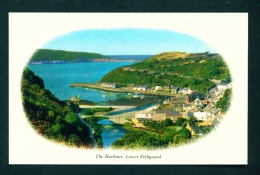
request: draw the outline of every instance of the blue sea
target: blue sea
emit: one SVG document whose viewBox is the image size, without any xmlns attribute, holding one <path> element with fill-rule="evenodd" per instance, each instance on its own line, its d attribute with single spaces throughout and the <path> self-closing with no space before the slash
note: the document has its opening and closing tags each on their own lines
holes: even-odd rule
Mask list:
<svg viewBox="0 0 260 175">
<path fill-rule="evenodd" d="M 50 90 L 55 96 L 61 100 L 69 100 L 71 97 L 80 95 L 80 100 L 90 100 L 99 103 L 105 102 L 108 100 L 115 100 L 121 98 L 129 98 L 129 96 L 125 94 L 121 93 L 113 93 L 97 90 L 86 88 L 82 88 L 68 87 L 72 83 L 96 83 L 105 75 L 111 71 L 119 67 L 133 64 L 134 62 L 83 62 L 79 63 L 74 63 L 52 64 L 28 64 L 27 66 L 38 76 L 44 80 L 44 84 L 46 89 Z"/>
</svg>

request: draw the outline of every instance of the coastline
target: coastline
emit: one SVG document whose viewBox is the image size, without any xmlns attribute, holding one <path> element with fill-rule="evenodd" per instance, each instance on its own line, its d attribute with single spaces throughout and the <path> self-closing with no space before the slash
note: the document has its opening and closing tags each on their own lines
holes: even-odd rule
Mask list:
<svg viewBox="0 0 260 175">
<path fill-rule="evenodd" d="M 43 61 L 32 61 L 27 63 L 30 64 L 61 64 L 76 63 L 81 63 L 96 62 L 140 62 L 143 60 L 125 60 L 121 59 L 123 60 L 119 59 L 121 60 L 117 59 L 88 59 L 85 61 L 63 61 L 59 60 Z"/>
<path fill-rule="evenodd" d="M 132 89 L 126 88 L 108 88 L 100 86 L 101 85 L 86 83 L 73 83 L 68 86 L 70 87 L 74 87 L 89 88 L 99 90 L 110 92 L 125 93 L 133 93 L 137 92 L 142 94 L 139 95 L 150 95 L 161 96 L 165 96 L 174 97 L 178 95 L 172 93 L 166 92 L 161 92 L 163 91 L 158 92 L 144 91 L 140 92 L 142 91 L 137 91 Z"/>
<path fill-rule="evenodd" d="M 138 106 L 134 106 L 128 105 L 130 106 L 125 106 L 121 105 L 123 106 L 118 105 L 114 106 L 116 105 L 109 105 L 103 106 L 105 105 L 101 106 L 103 105 L 79 105 L 79 107 L 83 109 L 84 108 L 105 108 L 103 107 L 107 108 L 105 107 L 110 107 L 114 108 L 113 112 L 117 112 L 117 111 L 129 109 L 137 107 Z"/>
</svg>

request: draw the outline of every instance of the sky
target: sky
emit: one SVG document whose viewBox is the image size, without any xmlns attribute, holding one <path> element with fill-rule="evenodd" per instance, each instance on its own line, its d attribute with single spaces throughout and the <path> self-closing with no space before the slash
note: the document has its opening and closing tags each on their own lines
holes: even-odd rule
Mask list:
<svg viewBox="0 0 260 175">
<path fill-rule="evenodd" d="M 61 36 L 56 37 L 43 45 L 42 49 L 49 49 L 62 50 L 73 51 L 88 52 L 97 53 L 105 55 L 151 55 L 158 54 L 163 52 L 176 51 L 195 53 L 209 51 L 213 53 L 216 51 L 205 43 L 197 38 L 189 35 L 176 32 L 170 30 L 148 29 L 126 28 L 121 29 L 96 29 L 75 31 Z"/>
</svg>

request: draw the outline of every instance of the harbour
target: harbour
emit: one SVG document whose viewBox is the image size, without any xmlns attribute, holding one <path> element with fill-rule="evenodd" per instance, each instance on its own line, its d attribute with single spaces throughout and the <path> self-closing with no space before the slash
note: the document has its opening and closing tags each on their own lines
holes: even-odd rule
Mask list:
<svg viewBox="0 0 260 175">
<path fill-rule="evenodd" d="M 69 85 L 70 87 L 83 88 L 87 88 L 109 92 L 123 93 L 128 95 L 132 95 L 136 93 L 137 91 L 132 89 L 132 88 L 125 87 L 117 88 L 109 88 L 98 85 L 100 84 L 94 83 L 73 83 Z M 168 92 L 158 91 L 160 92 L 146 91 L 142 91 L 135 95 L 149 95 L 166 96 L 172 97 L 176 96 L 176 94 Z"/>
</svg>

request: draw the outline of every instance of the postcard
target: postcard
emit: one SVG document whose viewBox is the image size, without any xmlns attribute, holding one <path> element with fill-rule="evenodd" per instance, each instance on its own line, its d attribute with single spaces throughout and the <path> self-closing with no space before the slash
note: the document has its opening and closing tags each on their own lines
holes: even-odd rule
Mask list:
<svg viewBox="0 0 260 175">
<path fill-rule="evenodd" d="M 175 165 L 179 164 L 208 165 L 247 164 L 248 78 L 248 15 L 244 13 L 9 13 L 9 164 L 78 164 L 89 165 L 140 164 Z"/>
</svg>

